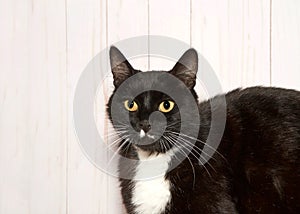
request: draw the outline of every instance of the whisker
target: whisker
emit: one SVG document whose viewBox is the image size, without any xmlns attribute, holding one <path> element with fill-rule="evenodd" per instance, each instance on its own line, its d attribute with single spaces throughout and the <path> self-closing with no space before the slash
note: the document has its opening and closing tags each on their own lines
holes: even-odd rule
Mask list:
<svg viewBox="0 0 300 214">
<path fill-rule="evenodd" d="M 192 152 L 194 150 L 191 150 L 191 154 L 199 161 L 200 161 L 201 164 L 204 168 L 210 177 L 212 178 L 211 174 L 210 173 L 206 167 L 200 159 Z M 174 141 L 178 143 L 176 140 L 177 139 L 172 138 Z M 179 145 L 181 146 L 180 143 Z"/>
<path fill-rule="evenodd" d="M 116 144 L 120 143 L 120 141 L 128 139 L 126 138 L 130 136 L 128 135 L 126 135 L 123 137 L 115 140 L 107 146 L 110 150 L 113 150 L 112 148 L 114 147 L 112 146 L 118 145 Z"/>
<path fill-rule="evenodd" d="M 218 161 L 212 156 L 211 156 L 201 149 L 195 144 L 192 143 L 185 139 L 180 136 L 176 136 L 172 134 L 170 134 L 170 135 L 178 138 L 189 144 L 192 148 L 195 148 L 200 152 L 206 155 L 210 158 L 216 161 Z"/>
<path fill-rule="evenodd" d="M 125 131 L 121 130 L 119 131 L 117 130 L 112 131 L 114 132 L 109 132 L 104 135 L 104 137 L 118 136 L 124 134 L 125 134 L 129 131 Z"/>
<path fill-rule="evenodd" d="M 124 134 L 125 132 L 120 133 L 122 132 L 116 132 L 114 133 L 108 133 L 102 136 L 107 137 L 118 137 L 121 135 L 119 134 Z"/>
<path fill-rule="evenodd" d="M 132 142 L 128 141 L 129 142 L 126 147 L 125 150 L 126 154 L 125 152 L 125 157 L 126 157 L 131 144 L 131 143 Z"/>
<path fill-rule="evenodd" d="M 200 140 L 196 138 L 186 135 L 182 133 L 181 132 L 180 135 L 181 135 L 183 136 L 199 142 L 211 149 L 219 155 L 227 162 L 227 160 L 221 153 L 217 151 L 218 150 L 214 148 L 207 143 Z M 178 133 L 171 131 L 165 131 L 167 134 L 167 132 L 172 133 L 178 135 L 179 133 Z"/>
<path fill-rule="evenodd" d="M 163 147 L 161 141 L 161 139 L 159 139 L 159 144 L 162 151 L 163 151 Z"/>
<path fill-rule="evenodd" d="M 120 146 L 117 150 L 118 151 L 115 151 L 112 157 L 109 161 L 107 165 L 109 166 L 111 162 L 111 160 L 112 162 L 115 157 L 126 143 L 129 141 L 127 140 L 125 140 Z"/>
<path fill-rule="evenodd" d="M 177 146 L 178 150 L 179 148 L 179 152 L 181 152 L 188 160 L 191 166 L 193 173 L 193 188 L 194 190 L 195 183 L 195 179 L 196 175 L 195 174 L 195 170 L 193 165 L 192 162 L 188 156 L 184 151 L 184 150 Z M 175 142 L 173 145 L 176 146 Z"/>
<path fill-rule="evenodd" d="M 112 139 L 117 138 L 122 138 L 122 136 L 126 135 L 124 134 L 129 134 L 125 132 L 123 133 L 117 133 L 106 135 L 103 137 L 106 138 Z"/>
<path fill-rule="evenodd" d="M 174 145 L 174 143 L 173 143 L 169 141 L 172 141 L 165 136 L 161 136 L 166 140 L 172 145 Z M 174 154 L 175 158 L 179 161 L 177 162 L 181 162 L 180 158 L 179 160 L 178 158 L 175 152 Z M 169 149 L 170 149 L 169 145 L 168 148 Z M 167 148 L 166 144 L 165 147 Z"/>
<path fill-rule="evenodd" d="M 111 143 L 109 144 L 108 144 L 107 148 L 110 150 L 114 150 L 113 147 L 115 146 L 123 140 L 124 139 L 120 138 L 115 140 Z"/>
<path fill-rule="evenodd" d="M 182 139 L 186 141 L 179 140 L 179 142 L 183 143 L 187 146 L 188 146 L 191 151 L 191 152 L 194 156 L 196 158 L 200 161 L 203 166 L 205 167 L 202 161 L 198 159 L 202 158 L 203 158 L 210 167 L 216 172 L 215 168 L 203 157 L 202 157 L 200 153 L 196 150 L 194 149 L 196 148 L 201 152 L 202 152 L 208 156 L 209 156 L 209 155 L 205 153 L 206 152 L 200 150 L 197 146 L 193 145 L 191 142 L 187 141 L 184 139 Z M 197 157 L 192 153 L 195 152 L 200 156 L 198 157 Z M 216 159 L 212 157 L 211 158 L 216 161 Z"/>
</svg>

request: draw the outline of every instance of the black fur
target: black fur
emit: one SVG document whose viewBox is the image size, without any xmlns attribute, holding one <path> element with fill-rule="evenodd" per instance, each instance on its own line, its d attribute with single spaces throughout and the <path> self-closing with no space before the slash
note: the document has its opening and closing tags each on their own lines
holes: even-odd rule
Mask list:
<svg viewBox="0 0 300 214">
<path fill-rule="evenodd" d="M 300 95 L 298 91 L 277 88 L 254 87 L 245 89 L 238 89 L 226 94 L 227 109 L 226 126 L 221 142 L 214 156 L 204 165 L 199 165 L 197 156 L 201 151 L 203 145 L 200 141 L 206 141 L 210 129 L 211 117 L 210 101 L 199 103 L 199 112 L 201 120 L 198 141 L 189 157 L 193 165 L 196 179 L 194 179 L 193 170 L 188 159 L 186 159 L 174 169 L 166 174 L 165 178 L 170 180 L 172 186 L 171 191 L 172 199 L 165 209 L 164 214 L 204 213 L 300 213 Z M 157 107 L 162 101 L 172 99 L 161 92 L 150 91 L 141 94 L 135 99 L 143 110 L 136 112 L 130 113 L 130 125 L 137 131 L 141 130 L 137 127 L 138 122 L 147 118 L 152 112 L 157 110 Z M 191 91 L 196 102 L 198 98 L 194 90 L 197 59 L 187 63 L 191 68 L 176 65 L 170 72 L 181 80 Z M 133 69 L 125 59 L 121 57 L 124 62 L 112 60 L 121 54 L 116 48 L 112 48 L 111 56 L 112 67 L 117 65 L 128 73 L 123 73 L 119 70 L 113 70 L 116 89 L 123 80 L 141 71 Z M 131 200 L 134 181 L 120 178 L 123 201 L 129 214 L 135 214 L 135 208 Z M 137 159 L 136 149 L 132 146 L 136 141 L 133 135 L 133 143 L 122 145 L 121 154 L 132 159 Z M 180 115 L 176 106 L 171 112 L 166 114 L 168 124 L 180 120 Z M 167 152 L 155 142 L 153 146 L 140 147 L 151 153 L 162 153 Z M 120 174 L 135 174 L 135 166 L 126 166 L 120 162 Z M 195 50 L 189 50 L 181 59 L 195 58 Z M 114 93 L 108 104 L 108 113 L 111 118 L 111 104 Z M 178 124 L 171 127 L 172 131 L 179 132 Z M 144 85 L 148 82 L 140 82 L 136 85 Z M 218 115 L 219 108 L 212 109 Z M 167 142 L 163 142 L 170 148 L 173 146 Z M 217 96 L 211 99 L 217 100 L 221 98 Z M 120 104 L 120 111 L 122 112 L 123 105 Z M 119 80 L 117 72 L 121 73 Z M 124 111 L 124 116 L 129 113 Z"/>
</svg>

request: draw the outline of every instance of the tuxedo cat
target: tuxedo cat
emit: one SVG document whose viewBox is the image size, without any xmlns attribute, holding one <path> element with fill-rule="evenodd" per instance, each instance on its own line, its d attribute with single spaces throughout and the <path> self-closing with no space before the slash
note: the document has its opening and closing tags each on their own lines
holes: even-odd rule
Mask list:
<svg viewBox="0 0 300 214">
<path fill-rule="evenodd" d="M 200 155 L 206 143 L 211 128 L 212 112 L 218 114 L 219 108 L 211 108 L 210 101 L 219 99 L 219 95 L 199 104 L 195 89 L 198 60 L 197 52 L 193 49 L 187 50 L 170 71 L 156 71 L 142 72 L 133 68 L 120 51 L 115 47 L 110 48 L 110 57 L 115 89 L 107 105 L 108 114 L 120 139 L 119 152 L 122 156 L 138 161 L 132 164 L 124 163 L 121 159 L 119 165 L 121 194 L 128 214 L 139 214 L 232 213 L 300 213 L 300 91 L 268 87 L 255 87 L 244 89 L 237 89 L 225 94 L 226 104 L 226 120 L 225 129 L 220 143 L 213 155 L 207 162 L 201 162 Z M 198 136 L 180 135 L 181 121 L 182 114 L 175 100 L 167 94 L 156 90 L 145 91 L 130 99 L 126 95 L 126 91 L 147 85 L 151 80 L 154 84 L 157 80 L 164 88 L 173 87 L 180 90 L 188 89 L 197 105 L 200 120 L 189 123 L 191 127 L 196 124 L 200 126 Z M 160 73 L 167 73 L 178 79 L 180 84 L 175 86 L 164 83 L 163 79 L 151 79 L 151 75 L 129 84 L 122 91 L 122 96 L 118 95 L 120 102 L 113 102 L 117 90 L 130 78 L 138 74 L 142 77 L 151 72 Z M 136 176 L 146 170 L 140 162 L 144 160 L 150 160 L 159 156 L 163 175 L 147 180 L 136 180 Z M 159 112 L 165 116 L 166 126 L 160 137 L 151 132 L 155 128 L 149 119 L 152 112 Z M 177 166 L 173 167 L 174 160 L 178 159 L 178 155 L 185 156 Z M 112 108 L 117 109 L 118 117 L 113 120 Z M 142 144 L 153 139 L 152 144 Z M 124 117 L 129 120 L 128 125 L 124 121 Z M 123 174 L 130 175 L 124 178 Z"/>
</svg>

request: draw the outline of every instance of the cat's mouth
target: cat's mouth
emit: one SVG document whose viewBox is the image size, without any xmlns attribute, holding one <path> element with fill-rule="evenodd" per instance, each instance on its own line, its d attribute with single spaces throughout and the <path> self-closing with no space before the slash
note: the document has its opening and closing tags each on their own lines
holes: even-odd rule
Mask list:
<svg viewBox="0 0 300 214">
<path fill-rule="evenodd" d="M 151 134 L 147 133 L 145 133 L 145 132 L 142 128 L 139 134 L 139 136 L 141 139 L 146 138 L 150 138 L 154 140 L 155 138 L 155 136 Z"/>
<path fill-rule="evenodd" d="M 168 140 L 167 140 L 165 135 L 159 135 L 161 134 L 154 131 L 144 132 L 146 131 L 138 131 L 140 132 L 136 132 L 131 138 L 132 146 L 137 149 L 140 149 L 144 151 L 151 152 L 163 153 L 170 149 L 173 146 L 171 145 L 170 145 Z"/>
<path fill-rule="evenodd" d="M 143 130 L 141 130 L 138 134 L 136 138 L 136 146 L 141 148 L 144 149 L 152 147 L 155 143 L 159 140 L 160 136 L 157 136 L 150 132 L 147 132 L 147 133 Z"/>
</svg>

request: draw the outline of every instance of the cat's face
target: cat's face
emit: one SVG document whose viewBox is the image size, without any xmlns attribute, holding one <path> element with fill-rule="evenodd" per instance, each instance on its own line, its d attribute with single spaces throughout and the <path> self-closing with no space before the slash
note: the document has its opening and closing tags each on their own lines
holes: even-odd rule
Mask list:
<svg viewBox="0 0 300 214">
<path fill-rule="evenodd" d="M 177 90 L 183 90 L 183 87 L 191 91 L 194 100 L 198 100 L 194 88 L 196 79 L 197 65 L 197 54 L 195 50 L 191 49 L 186 52 L 180 59 L 171 71 L 156 71 L 142 72 L 134 69 L 117 48 L 112 47 L 110 51 L 110 55 L 112 71 L 114 78 L 114 82 L 115 90 L 110 99 L 108 105 L 108 113 L 115 130 L 119 136 L 131 146 L 134 146 L 146 151 L 163 153 L 172 148 L 174 139 L 177 133 L 180 133 L 181 125 L 181 117 L 178 104 L 167 94 L 158 90 L 141 90 L 145 87 L 150 88 L 158 84 L 160 88 L 177 88 Z M 164 76 L 158 75 L 167 73 L 180 80 L 178 85 L 170 85 Z M 132 91 L 139 91 L 140 89 L 142 92 L 132 98 Z M 189 105 L 189 101 L 184 101 L 185 97 L 181 97 L 182 105 Z M 137 80 L 124 81 L 134 76 L 138 76 Z M 117 112 L 114 118 L 112 112 Z"/>
</svg>

